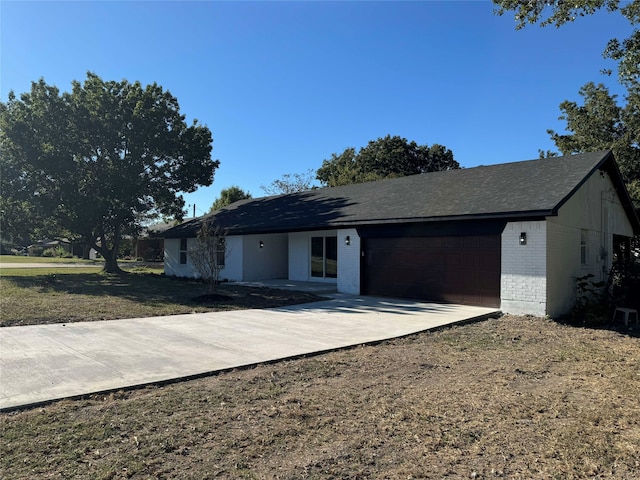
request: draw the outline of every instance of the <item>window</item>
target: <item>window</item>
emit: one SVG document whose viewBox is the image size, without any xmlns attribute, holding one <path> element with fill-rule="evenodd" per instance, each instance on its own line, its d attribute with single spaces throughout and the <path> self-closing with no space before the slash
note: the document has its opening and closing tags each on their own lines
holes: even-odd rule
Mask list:
<svg viewBox="0 0 640 480">
<path fill-rule="evenodd" d="M 225 266 L 225 258 L 226 246 L 226 242 L 224 237 L 220 237 L 218 240 L 218 247 L 216 251 L 217 265 L 222 267 Z"/>
<path fill-rule="evenodd" d="M 588 255 L 588 231 L 583 229 L 581 230 L 580 249 L 580 261 L 583 266 L 587 265 Z"/>
<path fill-rule="evenodd" d="M 331 236 L 327 237 L 311 237 L 311 276 L 319 278 L 337 278 L 337 236 Z"/>
<path fill-rule="evenodd" d="M 187 262 L 187 240 L 187 238 L 180 239 L 180 250 L 179 254 L 180 258 L 179 264 L 186 264 Z"/>
</svg>

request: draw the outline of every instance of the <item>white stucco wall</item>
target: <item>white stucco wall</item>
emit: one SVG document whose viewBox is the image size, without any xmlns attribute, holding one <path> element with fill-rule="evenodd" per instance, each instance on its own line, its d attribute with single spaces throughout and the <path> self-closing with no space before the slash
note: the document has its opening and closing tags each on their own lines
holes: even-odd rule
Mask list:
<svg viewBox="0 0 640 480">
<path fill-rule="evenodd" d="M 187 264 L 180 264 L 180 239 L 165 239 L 164 244 L 164 271 L 166 275 L 174 275 L 180 277 L 190 277 L 194 278 L 198 276 L 191 261 L 189 254 L 187 254 Z M 220 280 L 237 280 L 236 275 L 238 268 L 242 261 L 242 251 L 237 247 L 238 243 L 242 241 L 241 237 L 234 237 L 228 236 L 226 239 L 227 243 L 227 247 L 225 259 L 225 267 L 220 271 Z M 196 240 L 195 238 L 187 238 L 187 250 L 193 247 Z M 234 251 L 241 253 L 234 255 Z"/>
<path fill-rule="evenodd" d="M 501 237 L 501 309 L 504 313 L 519 314 L 517 315 L 528 314 L 542 316 L 546 315 L 547 269 L 546 251 L 547 243 L 546 221 L 529 221 L 527 222 L 511 222 L 506 225 Z M 526 245 L 520 245 L 520 236 L 522 232 L 526 233 Z"/>
<path fill-rule="evenodd" d="M 338 231 L 338 271 L 337 288 L 338 292 L 357 295 L 360 295 L 360 238 L 357 233 L 356 229 L 345 229 Z M 348 236 L 350 240 L 350 245 L 346 245 L 346 237 Z"/>
<path fill-rule="evenodd" d="M 310 235 L 305 232 L 296 232 L 294 233 L 289 233 L 288 271 L 288 279 L 294 281 L 308 281 L 310 277 L 310 269 L 309 258 L 310 252 L 309 239 Z"/>
<path fill-rule="evenodd" d="M 613 235 L 633 236 L 633 230 L 608 175 L 603 172 L 596 172 L 560 209 L 557 216 L 548 218 L 548 248 L 547 265 L 548 269 L 547 304 L 547 313 L 553 317 L 568 313 L 576 299 L 576 278 L 590 274 L 594 275 L 592 281 L 606 281 L 612 264 L 613 250 Z M 582 229 L 588 232 L 587 261 L 585 265 L 581 264 L 580 244 Z"/>
<path fill-rule="evenodd" d="M 195 277 L 194 269 L 187 254 L 187 264 L 179 264 L 180 256 L 180 239 L 165 239 L 164 244 L 164 271 L 166 275 L 182 277 Z M 192 246 L 195 238 L 189 239 L 187 244 L 188 248 Z"/>
<path fill-rule="evenodd" d="M 237 281 L 242 281 L 243 251 L 244 236 L 226 235 L 225 267 L 221 273 L 220 280 Z"/>
<path fill-rule="evenodd" d="M 259 235 L 247 235 L 243 237 L 242 260 L 243 260 L 242 275 L 242 281 L 252 281 L 287 278 L 288 272 L 288 234 L 261 234 Z M 262 241 L 263 247 L 259 248 Z"/>
</svg>

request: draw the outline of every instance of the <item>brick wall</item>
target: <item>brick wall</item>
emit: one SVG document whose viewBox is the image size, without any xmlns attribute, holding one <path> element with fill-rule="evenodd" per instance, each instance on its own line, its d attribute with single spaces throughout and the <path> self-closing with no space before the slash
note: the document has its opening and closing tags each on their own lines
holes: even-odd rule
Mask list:
<svg viewBox="0 0 640 480">
<path fill-rule="evenodd" d="M 535 221 L 533 222 L 511 222 L 507 224 L 502 234 L 502 245 L 501 262 L 502 266 L 501 281 L 501 310 L 506 313 L 519 314 L 529 314 L 543 317 L 546 313 L 547 273 L 547 263 L 546 254 L 547 242 L 546 221 Z M 526 245 L 520 245 L 520 233 L 526 233 Z"/>
<path fill-rule="evenodd" d="M 338 230 L 338 275 L 337 290 L 342 293 L 353 294 L 357 295 L 360 294 L 360 239 L 355 229 Z M 346 237 L 349 236 L 350 244 L 346 246 Z"/>
</svg>

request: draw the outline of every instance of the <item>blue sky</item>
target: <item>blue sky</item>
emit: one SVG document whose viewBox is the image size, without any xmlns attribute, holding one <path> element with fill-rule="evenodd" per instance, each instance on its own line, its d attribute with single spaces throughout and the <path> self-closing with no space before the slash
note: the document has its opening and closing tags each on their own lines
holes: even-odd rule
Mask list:
<svg viewBox="0 0 640 480">
<path fill-rule="evenodd" d="M 558 106 L 565 99 L 579 101 L 578 88 L 588 81 L 603 82 L 622 97 L 623 92 L 614 79 L 602 76 L 599 70 L 616 66 L 601 57 L 608 38 L 626 36 L 630 25 L 618 14 L 599 13 L 560 28 L 531 26 L 516 32 L 513 15 L 497 17 L 490 1 L 350 2 L 79 1 L 71 2 L 1 1 L 0 6 L 0 97 L 6 102 L 8 91 L 26 92 L 39 77 L 67 92 L 73 79 L 83 80 L 89 70 L 108 80 L 156 82 L 176 96 L 188 121 L 197 119 L 211 129 L 214 139 L 213 157 L 222 161 L 213 185 L 184 196 L 192 214 L 194 203 L 198 215 L 205 213 L 222 189 L 236 184 L 256 197 L 265 195 L 260 187 L 287 173 L 301 173 L 319 168 L 324 160 L 348 147 L 361 148 L 370 140 L 390 134 L 399 135 L 420 144 L 442 144 L 452 150 L 457 161 L 465 167 L 537 158 L 539 149 L 554 149 L 546 129 L 564 130 Z"/>
</svg>

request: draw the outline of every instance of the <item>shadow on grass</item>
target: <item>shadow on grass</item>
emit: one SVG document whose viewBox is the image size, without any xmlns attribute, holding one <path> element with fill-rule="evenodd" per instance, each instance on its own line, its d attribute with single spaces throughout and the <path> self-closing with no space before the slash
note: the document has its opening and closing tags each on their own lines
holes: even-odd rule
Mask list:
<svg viewBox="0 0 640 480">
<path fill-rule="evenodd" d="M 574 321 L 570 316 L 566 316 L 553 319 L 556 323 L 578 329 L 591 330 L 600 330 L 616 332 L 622 335 L 634 338 L 640 338 L 640 324 L 632 324 L 626 325 L 620 321 L 613 322 L 611 318 L 603 319 L 599 322 L 594 324 L 590 324 L 583 322 Z"/>
<path fill-rule="evenodd" d="M 36 289 L 43 293 L 52 292 L 96 296 L 113 296 L 141 303 L 168 303 L 191 304 L 191 298 L 202 293 L 206 293 L 206 286 L 200 282 L 194 281 L 175 282 L 168 278 L 157 274 L 145 273 L 106 274 L 101 272 L 91 273 L 69 273 L 65 272 L 28 276 L 4 276 L 2 280 L 8 280 L 18 287 L 29 289 Z"/>
<path fill-rule="evenodd" d="M 65 272 L 36 275 L 4 275 L 1 281 L 8 281 L 20 289 L 25 289 L 49 302 L 59 305 L 64 295 L 70 295 L 66 301 L 72 308 L 74 304 L 73 295 L 95 297 L 94 306 L 107 305 L 113 299 L 124 300 L 148 307 L 147 311 L 136 311 L 132 308 L 128 313 L 143 316 L 167 314 L 162 309 L 170 309 L 172 313 L 189 312 L 191 308 L 201 311 L 246 309 L 253 308 L 272 308 L 322 300 L 322 298 L 310 293 L 284 290 L 262 287 L 252 287 L 228 283 L 223 283 L 218 286 L 214 296 L 210 294 L 208 285 L 200 281 L 192 279 L 180 279 L 152 273 L 138 273 L 108 274 L 102 272 L 88 273 Z M 51 300 L 46 299 L 47 294 L 51 296 Z"/>
</svg>

